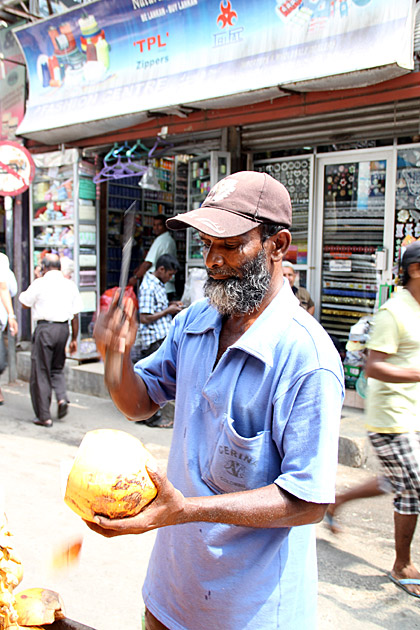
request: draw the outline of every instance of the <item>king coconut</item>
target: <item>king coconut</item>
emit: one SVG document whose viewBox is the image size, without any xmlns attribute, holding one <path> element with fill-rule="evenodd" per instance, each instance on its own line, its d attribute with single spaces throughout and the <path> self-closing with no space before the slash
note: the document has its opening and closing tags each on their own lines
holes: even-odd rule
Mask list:
<svg viewBox="0 0 420 630">
<path fill-rule="evenodd" d="M 21 560 L 13 548 L 12 541 L 12 535 L 9 529 L 6 514 L 0 509 L 0 630 L 16 630 L 20 629 L 33 630 L 42 630 L 48 625 L 65 618 L 64 607 L 59 594 L 52 590 L 41 588 L 31 588 L 14 594 L 14 589 L 19 585 L 23 577 L 23 569 Z"/>
<path fill-rule="evenodd" d="M 156 467 L 155 461 L 152 455 L 136 437 L 123 431 L 106 429 L 87 431 L 80 445 L 68 477 L 64 500 L 73 511 L 87 521 L 93 521 L 95 515 L 102 515 L 114 520 L 137 515 L 158 493 L 146 469 L 146 464 L 150 463 L 152 468 Z"/>
</svg>

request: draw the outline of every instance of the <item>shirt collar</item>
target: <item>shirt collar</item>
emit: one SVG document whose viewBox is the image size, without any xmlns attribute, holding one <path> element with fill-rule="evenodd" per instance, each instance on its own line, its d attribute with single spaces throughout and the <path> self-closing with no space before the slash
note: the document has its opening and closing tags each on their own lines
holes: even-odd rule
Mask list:
<svg viewBox="0 0 420 630">
<path fill-rule="evenodd" d="M 164 287 L 165 286 L 163 282 L 158 278 L 155 275 L 153 271 L 147 271 L 147 274 L 150 281 L 155 283 L 159 284 Z"/>
<path fill-rule="evenodd" d="M 282 333 L 286 330 L 298 309 L 300 308 L 298 299 L 294 296 L 289 284 L 284 282 L 282 287 L 278 293 L 263 312 L 252 325 L 232 347 L 237 347 L 260 359 L 265 362 L 268 366 L 272 367 L 274 363 L 274 356 L 278 341 Z M 271 334 L 267 331 L 272 331 Z"/>
<path fill-rule="evenodd" d="M 284 282 L 282 288 L 266 308 L 251 326 L 231 347 L 240 349 L 263 361 L 271 367 L 274 363 L 274 354 L 280 334 L 285 330 L 294 316 L 299 307 L 299 300 L 294 296 L 289 284 Z M 222 324 L 222 316 L 211 306 L 186 327 L 186 333 L 202 334 L 210 330 L 220 331 Z M 273 334 L 267 335 L 268 330 L 274 330 Z"/>
</svg>

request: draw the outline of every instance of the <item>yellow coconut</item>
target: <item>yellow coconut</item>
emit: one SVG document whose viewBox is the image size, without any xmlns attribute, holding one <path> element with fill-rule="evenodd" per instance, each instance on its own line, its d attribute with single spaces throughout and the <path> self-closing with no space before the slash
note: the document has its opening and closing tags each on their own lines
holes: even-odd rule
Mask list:
<svg viewBox="0 0 420 630">
<path fill-rule="evenodd" d="M 55 620 L 65 619 L 64 607 L 60 595 L 54 591 L 48 589 L 38 588 L 32 588 L 20 592 L 15 595 L 15 607 L 18 617 L 18 623 L 23 626 L 39 626 L 42 624 L 52 624 Z"/>
<path fill-rule="evenodd" d="M 64 500 L 69 507 L 85 520 L 92 521 L 95 514 L 100 514 L 112 519 L 122 518 L 137 515 L 156 495 L 157 491 L 146 470 L 146 463 L 150 462 L 153 466 L 154 459 L 150 453 L 137 438 L 123 431 L 102 429 L 86 433 L 81 443 L 69 475 Z"/>
</svg>

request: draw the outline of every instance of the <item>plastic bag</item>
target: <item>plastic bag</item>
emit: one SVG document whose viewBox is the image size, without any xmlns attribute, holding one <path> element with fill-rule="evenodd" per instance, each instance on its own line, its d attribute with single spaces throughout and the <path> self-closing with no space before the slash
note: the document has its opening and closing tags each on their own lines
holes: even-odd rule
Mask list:
<svg viewBox="0 0 420 630">
<path fill-rule="evenodd" d="M 366 376 L 364 370 L 362 370 L 355 384 L 355 388 L 357 392 L 361 398 L 365 399 L 366 397 L 367 388 L 368 384 Z"/>
<path fill-rule="evenodd" d="M 193 302 L 204 297 L 204 292 L 203 290 L 204 284 L 207 278 L 207 271 L 203 268 L 190 268 L 188 274 L 188 276 L 185 283 L 184 290 L 181 301 L 185 306 L 189 306 Z"/>
</svg>

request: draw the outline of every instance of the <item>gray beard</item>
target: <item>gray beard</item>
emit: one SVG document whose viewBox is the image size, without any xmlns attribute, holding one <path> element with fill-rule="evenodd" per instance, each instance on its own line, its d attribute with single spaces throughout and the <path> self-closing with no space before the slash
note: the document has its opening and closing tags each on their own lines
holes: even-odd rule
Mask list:
<svg viewBox="0 0 420 630">
<path fill-rule="evenodd" d="M 218 280 L 208 276 L 204 286 L 204 295 L 208 298 L 210 302 L 222 315 L 249 314 L 260 306 L 268 290 L 271 280 L 271 276 L 267 266 L 267 257 L 263 248 L 254 259 L 245 264 L 241 269 L 242 277 L 237 276 L 222 280 Z M 227 272 L 223 270 L 223 276 Z"/>
</svg>

